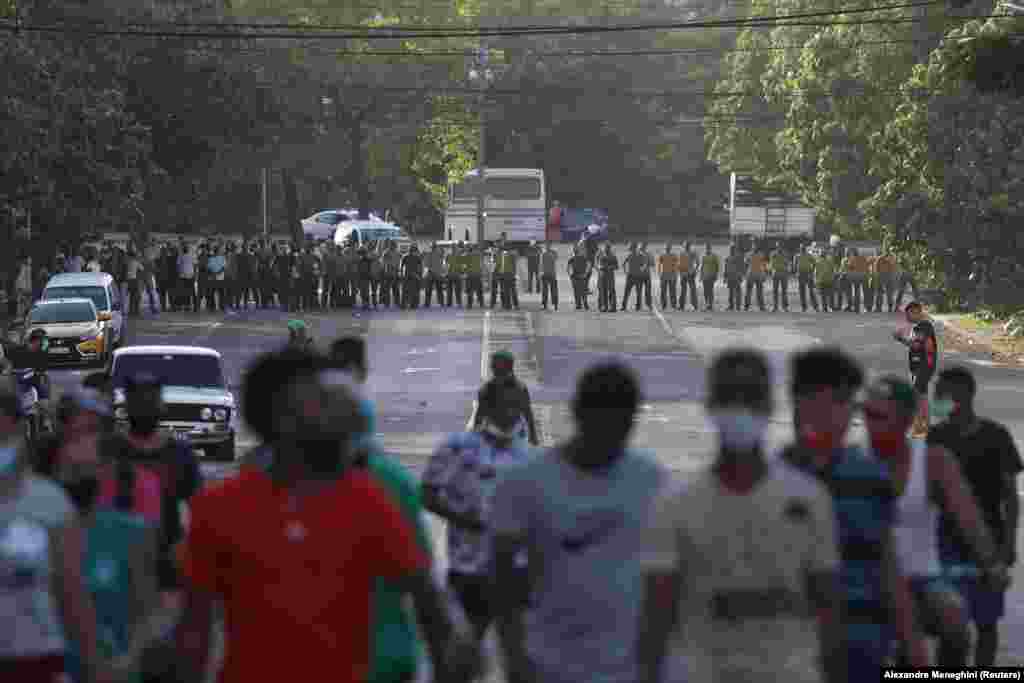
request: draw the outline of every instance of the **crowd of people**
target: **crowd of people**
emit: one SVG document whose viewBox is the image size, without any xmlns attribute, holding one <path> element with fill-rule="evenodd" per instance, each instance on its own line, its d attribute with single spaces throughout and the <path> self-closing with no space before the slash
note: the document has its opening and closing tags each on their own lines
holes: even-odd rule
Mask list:
<svg viewBox="0 0 1024 683">
<path fill-rule="evenodd" d="M 359 307 L 412 309 L 434 305 L 518 309 L 520 292 L 540 293 L 542 309 L 559 308 L 559 281 L 563 268 L 569 277 L 576 310 L 590 310 L 590 296 L 596 291 L 599 312 L 625 311 L 634 292 L 636 310 L 653 308 L 652 286 L 656 279 L 661 310 L 750 310 L 752 305 L 767 311 L 766 288 L 774 311 L 790 309 L 790 283 L 795 280 L 802 311 L 890 312 L 901 306 L 906 293 L 919 297 L 913 273 L 885 248 L 877 255 L 866 256 L 840 246 L 815 253 L 810 247 L 793 255 L 781 245 L 764 242 L 747 254 L 735 243 L 724 260 L 707 244 L 701 254 L 690 242 L 677 249 L 670 243 L 660 255 L 649 252 L 646 243 L 632 243 L 621 257 L 612 244 L 586 240 L 574 246 L 564 265 L 553 242 L 512 248 L 503 237 L 491 245 L 457 242 L 405 247 L 388 240 L 364 244 L 288 243 L 267 239 L 207 239 L 194 243 L 140 239 L 124 248 L 109 241 L 100 245 L 62 248 L 52 260 L 35 266 L 24 260 L 15 279 L 16 297 L 23 311 L 42 290 L 50 276 L 59 272 L 108 272 L 121 284 L 130 312 L 169 310 L 193 312 L 278 307 L 292 312 Z M 725 284 L 727 302 L 716 302 L 716 286 Z M 621 300 L 617 292 L 621 270 L 626 278 Z"/>
<path fill-rule="evenodd" d="M 773 312 L 790 311 L 790 282 L 797 281 L 800 309 L 828 312 L 891 312 L 900 307 L 906 293 L 918 299 L 918 287 L 911 271 L 902 267 L 899 260 L 885 248 L 877 255 L 861 255 L 855 248 L 829 247 L 818 252 L 810 245 L 792 255 L 784 245 L 761 241 L 748 255 L 736 242 L 730 245 L 729 254 L 723 261 L 708 242 L 700 254 L 691 243 L 685 243 L 677 253 L 670 242 L 658 256 L 649 252 L 646 243 L 632 243 L 621 262 L 610 242 L 598 250 L 594 244 L 584 242 L 576 246 L 569 267 L 577 309 L 589 309 L 590 283 L 593 273 L 597 272 L 598 311 L 627 310 L 631 294 L 635 292 L 635 309 L 653 308 L 652 283 L 656 278 L 659 285 L 657 296 L 662 310 L 686 310 L 689 304 L 695 312 L 716 310 L 716 285 L 723 283 L 728 291 L 726 311 L 749 311 L 754 303 L 760 311 L 767 311 L 765 288 L 770 287 Z M 620 269 L 626 273 L 625 289 L 620 304 L 616 292 L 617 273 Z"/>
<path fill-rule="evenodd" d="M 620 362 L 599 362 L 583 372 L 571 401 L 575 435 L 549 448 L 537 448 L 527 393 L 506 353 L 493 358 L 494 377 L 481 389 L 482 414 L 469 431 L 452 434 L 437 446 L 419 482 L 375 440 L 377 407 L 365 387 L 370 374 L 364 340 L 346 337 L 322 352 L 303 342 L 258 358 L 246 372 L 240 409 L 263 443 L 245 456 L 236 475 L 204 487 L 192 449 L 158 430 L 162 407 L 160 379 L 141 373 L 124 386 L 128 432 L 113 429 L 110 388 L 98 374 L 61 399 L 58 434 L 31 450 L 24 444 L 14 389 L 0 393 L 0 680 L 53 683 L 61 674 L 85 683 L 202 681 L 213 656 L 212 632 L 221 609 L 225 628 L 220 681 L 293 680 L 409 683 L 425 652 L 436 681 L 475 681 L 490 668 L 479 645 L 492 626 L 498 631 L 506 680 L 523 683 L 797 680 L 873 681 L 886 663 L 993 666 L 1011 567 L 1015 562 L 1019 511 L 1016 478 L 1024 467 L 1009 431 L 973 411 L 977 387 L 969 369 L 951 366 L 938 374 L 931 403 L 936 424 L 921 441 L 908 436 L 921 396 L 904 378 L 888 376 L 869 383 L 857 362 L 838 349 L 814 348 L 791 358 L 794 440 L 777 453 L 766 446 L 775 382 L 766 358 L 755 350 L 725 350 L 710 363 L 704 407 L 718 443 L 704 467 L 684 480 L 674 476 L 656 454 L 629 445 L 643 391 L 635 374 Z M 447 521 L 448 574 L 438 575 L 424 509 Z M 864 415 L 868 436 L 864 444 L 847 443 L 854 414 Z M 926 646 L 930 637 L 939 641 L 934 658 Z"/>
</svg>

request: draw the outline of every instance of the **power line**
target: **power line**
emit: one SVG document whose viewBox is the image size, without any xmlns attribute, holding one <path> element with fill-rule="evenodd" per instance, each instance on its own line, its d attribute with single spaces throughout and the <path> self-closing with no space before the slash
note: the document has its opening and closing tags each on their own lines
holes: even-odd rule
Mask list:
<svg viewBox="0 0 1024 683">
<path fill-rule="evenodd" d="M 514 34 L 552 31 L 611 32 L 626 30 L 648 30 L 692 25 L 699 22 L 603 25 L 588 25 L 573 27 L 550 24 L 527 24 L 519 26 L 485 26 L 459 28 L 445 25 L 392 24 L 384 26 L 370 26 L 366 24 L 326 24 L 299 22 L 252 21 L 248 22 L 225 21 L 191 22 L 177 20 L 140 22 L 122 20 L 114 23 L 118 26 L 127 27 L 155 28 L 160 27 L 183 28 L 246 29 L 269 30 L 312 31 L 395 31 L 423 33 L 458 31 L 468 31 L 472 35 L 503 35 L 492 33 L 510 31 Z M 855 7 L 838 10 L 826 10 L 793 14 L 730 19 L 716 21 L 782 20 L 789 18 L 808 18 L 849 14 L 858 14 L 897 9 L 905 9 L 946 4 L 944 0 L 916 0 L 912 3 L 881 5 L 874 7 Z M 109 19 L 84 17 L 64 22 L 71 28 L 87 24 L 111 25 Z M 409 7 L 419 9 L 418 3 L 408 3 Z M 375 15 L 384 17 L 378 10 Z M 736 2 L 742 6 L 747 3 Z"/>
<path fill-rule="evenodd" d="M 668 31 L 711 28 L 742 28 L 762 26 L 814 26 L 911 23 L 927 20 L 917 18 L 824 22 L 802 22 L 793 20 L 810 19 L 932 6 L 944 0 L 924 0 L 926 1 L 866 8 L 755 17 L 745 19 L 603 26 L 556 26 L 488 29 L 484 28 L 456 30 L 418 28 L 414 29 L 372 28 L 356 33 L 312 33 L 319 29 L 311 28 L 299 33 L 267 32 L 262 26 L 252 25 L 263 32 L 253 33 L 242 31 L 208 31 L 130 30 L 65 26 L 0 23 L 0 30 L 45 33 L 76 34 L 91 36 L 146 37 L 249 40 L 258 39 L 295 40 L 409 40 L 419 38 L 460 38 L 513 36 L 580 35 L 662 30 Z M 966 15 L 951 17 L 957 20 L 1017 15 L 1008 14 L 971 17 Z"/>
<path fill-rule="evenodd" d="M 663 48 L 636 48 L 550 51 L 525 49 L 525 53 L 534 58 L 557 57 L 671 57 L 693 55 L 725 55 L 735 53 L 754 53 L 769 51 L 802 50 L 807 44 L 800 43 L 785 45 L 769 45 L 750 48 L 725 47 Z M 432 57 L 444 58 L 449 57 L 472 58 L 472 52 L 464 50 L 357 50 L 324 46 L 306 46 L 298 49 L 314 51 L 317 55 L 363 57 L 407 58 L 425 61 Z M 840 50 L 867 47 L 924 44 L 934 42 L 934 39 L 897 39 L 860 41 L 825 47 L 830 50 Z M 267 55 L 273 50 L 292 49 L 288 46 L 239 47 L 226 45 L 215 45 L 209 49 L 229 51 L 233 54 Z M 936 30 L 935 38 L 944 36 L 945 30 Z M 1024 36 L 1024 33 L 1008 33 L 1007 36 Z"/>
</svg>

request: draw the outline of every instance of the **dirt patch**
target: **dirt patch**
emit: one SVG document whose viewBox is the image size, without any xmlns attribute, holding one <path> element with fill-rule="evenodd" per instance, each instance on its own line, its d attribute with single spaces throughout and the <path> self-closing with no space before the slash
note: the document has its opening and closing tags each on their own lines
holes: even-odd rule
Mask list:
<svg viewBox="0 0 1024 683">
<path fill-rule="evenodd" d="M 946 324 L 944 344 L 948 350 L 976 353 L 981 352 L 989 354 L 994 362 L 1009 365 L 1024 366 L 1024 339 L 1009 337 L 1002 333 L 1002 322 L 985 323 L 966 315 Z"/>
</svg>

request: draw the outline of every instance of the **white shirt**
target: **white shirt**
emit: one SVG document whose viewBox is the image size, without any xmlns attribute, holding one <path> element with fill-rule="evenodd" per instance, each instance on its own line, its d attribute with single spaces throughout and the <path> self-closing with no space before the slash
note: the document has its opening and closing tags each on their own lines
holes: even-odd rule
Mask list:
<svg viewBox="0 0 1024 683">
<path fill-rule="evenodd" d="M 936 577 L 941 573 L 938 550 L 938 530 L 940 511 L 930 497 L 928 474 L 928 446 L 922 441 L 913 441 L 911 448 L 908 478 L 902 494 L 896 501 L 896 523 L 893 530 L 903 573 L 910 578 L 927 578 Z"/>
<path fill-rule="evenodd" d="M 806 587 L 807 574 L 839 571 L 834 512 L 830 495 L 824 486 L 784 463 L 772 462 L 766 475 L 749 494 L 741 495 L 725 490 L 709 467 L 684 484 L 669 487 L 655 500 L 646 529 L 646 546 L 637 558 L 649 571 L 679 573 L 681 585 L 680 604 L 663 608 L 677 610 L 681 620 L 668 648 L 677 660 L 685 657 L 689 670 L 688 680 L 715 683 L 747 683 L 758 680 L 781 680 L 817 683 L 823 679 L 818 667 L 819 641 Z"/>
</svg>

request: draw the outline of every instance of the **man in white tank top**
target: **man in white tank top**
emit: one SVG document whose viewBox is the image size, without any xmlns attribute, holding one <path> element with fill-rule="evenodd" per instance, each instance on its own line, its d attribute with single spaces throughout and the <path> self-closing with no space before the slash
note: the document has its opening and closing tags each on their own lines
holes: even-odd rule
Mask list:
<svg viewBox="0 0 1024 683">
<path fill-rule="evenodd" d="M 917 410 L 919 398 L 911 385 L 898 377 L 891 376 L 879 379 L 869 387 L 863 409 L 873 455 L 888 464 L 897 493 L 895 536 L 901 565 L 916 601 L 919 619 L 927 631 L 940 639 L 938 666 L 964 667 L 971 647 L 965 610 L 957 592 L 941 578 L 937 533 L 940 514 L 946 512 L 957 521 L 962 534 L 967 539 L 992 582 L 998 584 L 1007 581 L 1007 570 L 1000 560 L 980 513 L 955 460 L 943 448 L 907 438 Z"/>
</svg>

